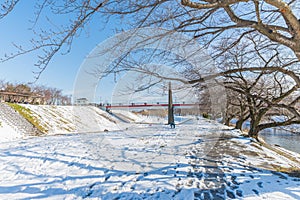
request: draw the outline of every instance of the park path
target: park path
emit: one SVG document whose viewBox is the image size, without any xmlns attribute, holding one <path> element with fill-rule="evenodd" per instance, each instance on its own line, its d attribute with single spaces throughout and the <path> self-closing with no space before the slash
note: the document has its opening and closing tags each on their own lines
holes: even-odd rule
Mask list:
<svg viewBox="0 0 300 200">
<path fill-rule="evenodd" d="M 194 146 L 189 155 L 194 171 L 191 175 L 200 179 L 202 184 L 199 190 L 194 192 L 194 198 L 203 200 L 240 199 L 248 198 L 252 199 L 273 199 L 272 195 L 268 191 L 279 192 L 279 188 L 289 184 L 290 178 L 296 185 L 296 190 L 298 195 L 300 194 L 300 178 L 291 178 L 286 174 L 276 171 L 281 168 L 281 164 L 275 160 L 281 156 L 273 152 L 251 139 L 238 136 L 227 130 L 215 130 L 213 134 L 205 135 L 201 138 L 202 142 Z M 282 162 L 290 163 L 285 167 L 299 168 L 299 156 L 298 162 L 294 162 L 282 156 Z M 298 199 L 300 196 L 294 195 L 290 196 L 286 195 L 283 199 Z M 282 199 L 279 195 L 276 199 Z M 300 176 L 299 171 L 296 175 Z"/>
</svg>

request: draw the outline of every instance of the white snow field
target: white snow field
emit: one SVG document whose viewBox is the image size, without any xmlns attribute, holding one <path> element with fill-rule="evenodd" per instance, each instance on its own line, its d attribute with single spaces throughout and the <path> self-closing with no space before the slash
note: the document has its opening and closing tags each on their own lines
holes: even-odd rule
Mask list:
<svg viewBox="0 0 300 200">
<path fill-rule="evenodd" d="M 77 133 L 100 132 L 107 130 L 120 130 L 122 123 L 115 118 L 111 116 L 106 112 L 99 109 L 93 106 L 63 106 L 41 105 L 20 104 L 21 106 L 26 108 L 30 110 L 32 116 L 35 117 L 39 124 L 47 131 L 46 135 L 53 135 L 62 134 Z M 23 134 L 19 133 L 17 129 L 6 123 L 5 116 L 0 116 L 0 142 L 11 141 L 20 138 L 29 138 L 30 136 Z"/>
<path fill-rule="evenodd" d="M 120 117 L 121 117 L 131 123 L 138 123 L 155 124 L 162 124 L 166 123 L 166 119 L 159 117 L 153 116 L 139 115 L 129 111 L 130 110 L 115 109 L 117 110 L 112 110 L 112 113 L 117 115 Z"/>
<path fill-rule="evenodd" d="M 291 167 L 299 170 L 299 164 L 281 156 L 261 146 L 247 138 L 240 136 L 240 132 L 214 122 L 202 119 L 198 120 L 193 119 L 187 124 L 178 125 L 175 129 L 170 129 L 169 126 L 153 124 L 149 125 L 138 125 L 132 124 L 123 130 L 93 133 L 56 135 L 32 138 L 6 142 L 0 142 L 0 199 L 108 199 L 204 199 L 300 199 L 300 178 L 277 172 L 276 169 Z M 300 160 L 300 155 L 293 153 L 294 160 Z"/>
<path fill-rule="evenodd" d="M 30 110 L 32 116 L 35 117 L 39 124 L 47 131 L 46 135 L 68 134 L 73 133 L 83 133 L 111 131 L 121 130 L 131 126 L 131 123 L 161 124 L 165 124 L 166 119 L 158 117 L 138 115 L 126 110 L 114 110 L 112 115 L 94 106 L 64 106 L 42 105 L 18 104 Z M 0 116 L 0 142 L 11 141 L 20 138 L 29 138 L 30 136 L 21 133 L 15 128 L 6 123 L 5 116 Z M 113 116 L 116 115 L 130 123 L 126 123 Z M 185 120 L 185 118 L 174 119 L 178 122 Z"/>
<path fill-rule="evenodd" d="M 1 121 L 0 128 L 0 142 L 3 141 L 10 141 L 22 138 L 24 137 L 24 135 L 20 133 L 15 129 L 7 124 L 3 119 L 2 121 L 2 116 L 0 116 L 0 123 Z"/>
<path fill-rule="evenodd" d="M 108 113 L 97 108 L 93 106 L 61 106 L 41 105 L 39 106 L 27 104 L 22 104 L 20 105 L 31 110 L 33 116 L 36 116 L 40 124 L 48 130 L 48 134 L 59 134 L 77 132 L 85 132 L 83 133 L 92 132 L 98 132 L 106 130 L 118 130 L 117 119 L 111 117 Z"/>
</svg>

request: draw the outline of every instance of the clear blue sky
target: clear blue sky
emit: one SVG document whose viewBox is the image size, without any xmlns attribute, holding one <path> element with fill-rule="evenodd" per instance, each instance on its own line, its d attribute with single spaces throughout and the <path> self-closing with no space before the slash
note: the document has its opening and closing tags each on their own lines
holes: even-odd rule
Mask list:
<svg viewBox="0 0 300 200">
<path fill-rule="evenodd" d="M 72 95 L 76 77 L 81 65 L 90 52 L 100 43 L 115 35 L 115 30 L 122 28 L 126 25 L 121 24 L 116 20 L 111 20 L 108 24 L 104 24 L 101 20 L 100 16 L 96 16 L 88 27 L 83 31 L 81 35 L 73 40 L 71 52 L 65 55 L 61 55 L 62 52 L 58 53 L 52 60 L 45 71 L 42 74 L 36 84 L 62 89 L 64 94 Z M 0 28 L 1 32 L 0 42 L 1 46 L 0 51 L 0 57 L 16 51 L 12 44 L 14 43 L 19 45 L 30 47 L 30 40 L 35 36 L 30 29 L 33 25 L 32 20 L 35 19 L 34 10 L 34 1 L 20 1 L 20 3 L 12 13 L 0 21 Z M 37 53 L 29 53 L 31 54 L 22 55 L 12 60 L 4 62 L 5 63 L 0 62 L 0 79 L 13 83 L 17 82 L 26 83 L 35 81 L 33 71 L 38 71 L 37 67 L 33 65 L 38 61 Z M 110 103 L 113 92 L 117 83 L 115 83 L 113 77 L 109 77 L 99 83 L 93 101 L 98 102 L 100 101 Z M 142 94 L 140 100 L 141 101 L 150 101 L 148 96 L 151 95 L 151 101 L 156 102 L 166 101 L 168 97 L 159 95 L 154 98 L 152 93 L 150 94 Z M 52 20 L 52 24 L 57 25 L 61 24 L 65 18 L 56 16 L 52 16 L 45 12 L 44 15 L 49 15 Z M 43 29 L 51 26 L 47 20 L 42 17 L 38 24 L 35 28 L 38 29 L 41 25 Z"/>
<path fill-rule="evenodd" d="M 65 94 L 71 94 L 73 89 L 73 84 L 78 70 L 84 59 L 97 44 L 114 35 L 115 26 L 119 24 L 107 24 L 103 30 L 104 24 L 99 23 L 97 17 L 88 28 L 79 37 L 75 39 L 70 53 L 66 55 L 57 54 L 36 83 L 39 84 L 45 85 L 62 89 Z M 30 45 L 29 40 L 35 36 L 29 29 L 33 25 L 30 20 L 34 19 L 34 11 L 33 7 L 34 1 L 19 1 L 21 2 L 12 13 L 0 21 L 0 28 L 1 32 L 0 42 L 1 46 L 0 53 L 0 57 L 3 57 L 5 53 L 9 54 L 16 51 L 11 43 L 19 44 L 23 46 Z M 23 55 L 12 60 L 0 64 L 0 78 L 10 82 L 32 82 L 34 79 L 33 71 L 37 71 L 37 69 L 34 65 L 37 60 L 37 55 L 33 54 L 26 54 L 28 55 Z M 107 100 L 107 97 L 102 97 L 102 100 Z M 48 24 L 41 21 L 45 26 Z"/>
</svg>

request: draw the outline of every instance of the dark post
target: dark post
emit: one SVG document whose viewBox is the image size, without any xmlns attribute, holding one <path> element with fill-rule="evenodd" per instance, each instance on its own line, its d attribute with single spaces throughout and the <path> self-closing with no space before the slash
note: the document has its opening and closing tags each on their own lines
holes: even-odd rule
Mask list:
<svg viewBox="0 0 300 200">
<path fill-rule="evenodd" d="M 172 93 L 171 86 L 171 82 L 169 82 L 169 90 L 168 105 L 168 124 L 174 124 L 174 109 L 172 99 Z"/>
</svg>

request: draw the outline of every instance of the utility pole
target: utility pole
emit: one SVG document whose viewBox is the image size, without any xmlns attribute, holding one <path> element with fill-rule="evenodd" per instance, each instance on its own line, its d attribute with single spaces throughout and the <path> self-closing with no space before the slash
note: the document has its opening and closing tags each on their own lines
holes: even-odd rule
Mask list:
<svg viewBox="0 0 300 200">
<path fill-rule="evenodd" d="M 169 86 L 168 99 L 168 124 L 174 124 L 174 110 L 172 96 L 171 82 L 169 82 Z"/>
</svg>

